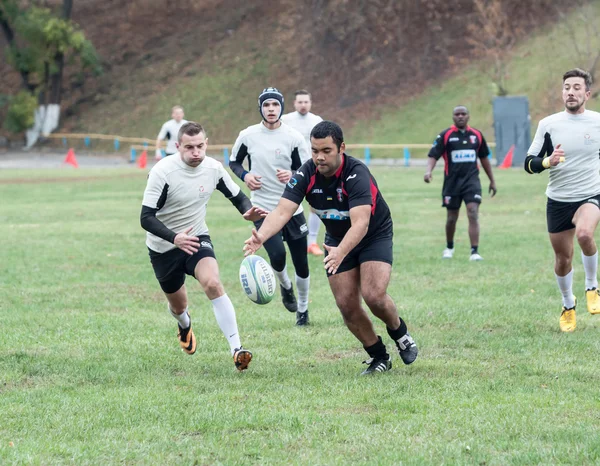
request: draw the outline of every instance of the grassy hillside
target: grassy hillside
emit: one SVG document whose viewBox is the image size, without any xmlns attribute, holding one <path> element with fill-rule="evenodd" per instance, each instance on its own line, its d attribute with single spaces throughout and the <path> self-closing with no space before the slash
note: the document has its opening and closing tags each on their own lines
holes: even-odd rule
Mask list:
<svg viewBox="0 0 600 466">
<path fill-rule="evenodd" d="M 151 71 L 140 69 L 138 79 L 131 79 L 127 86 L 122 86 L 100 105 L 85 110 L 77 120 L 74 130 L 149 137 L 154 137 L 162 123 L 169 117 L 170 107 L 175 104 L 185 105 L 187 118 L 201 121 L 208 129 L 212 143 L 231 143 L 241 128 L 260 120 L 256 109 L 256 98 L 259 90 L 268 85 L 278 86 L 287 71 L 280 66 L 281 58 L 262 42 L 240 34 L 239 39 L 222 43 L 211 52 L 213 63 L 209 67 L 192 61 L 178 71 L 179 75 L 166 86 L 153 85 Z M 435 134 L 451 123 L 451 108 L 458 103 L 467 105 L 471 111 L 471 123 L 482 130 L 489 140 L 494 140 L 491 101 L 493 97 L 491 82 L 483 71 L 488 64 L 482 63 L 461 69 L 451 78 L 426 88 L 415 82 L 414 97 L 408 100 L 401 94 L 389 96 L 389 103 L 376 111 L 349 108 L 354 124 L 345 126 L 348 141 L 359 143 L 426 143 L 432 141 Z M 536 33 L 513 50 L 508 59 L 509 80 L 508 87 L 512 95 L 528 95 L 533 126 L 542 116 L 561 109 L 560 90 L 560 77 L 565 70 L 575 66 L 587 66 L 576 58 L 572 41 L 565 33 L 565 28 L 576 28 L 579 11 L 574 11 L 567 23 L 561 22 Z M 334 111 L 320 106 L 317 99 L 312 110 L 326 118 Z M 147 94 L 143 101 L 134 97 L 133 86 L 143 86 Z M 600 11 L 600 2 L 595 0 L 587 13 L 597 15 Z M 293 97 L 291 87 L 285 90 L 289 111 Z M 590 103 L 589 108 L 596 109 L 600 107 L 600 100 L 596 98 Z M 600 37 L 590 37 L 592 44 L 600 48 Z M 375 156 L 389 156 L 391 152 L 379 152 Z M 326 94 L 326 89 L 312 89 L 317 93 Z M 579 41 L 589 40 L 579 32 Z M 376 114 L 376 119 L 365 117 L 370 113 Z"/>
</svg>

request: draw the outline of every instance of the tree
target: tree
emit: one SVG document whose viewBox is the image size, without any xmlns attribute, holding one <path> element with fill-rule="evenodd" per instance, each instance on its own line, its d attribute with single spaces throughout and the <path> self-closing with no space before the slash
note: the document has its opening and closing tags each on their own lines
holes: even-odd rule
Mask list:
<svg viewBox="0 0 600 466">
<path fill-rule="evenodd" d="M 598 26 L 598 7 L 594 2 L 590 3 L 583 0 L 574 0 L 567 11 L 572 15 L 565 14 L 564 7 L 562 4 L 555 7 L 558 15 L 560 19 L 559 23 L 564 31 L 564 35 L 569 38 L 574 53 L 574 57 L 579 66 L 590 73 L 594 83 L 599 76 L 600 56 L 600 26 Z M 600 91 L 596 90 L 594 96 L 598 95 Z"/>
<path fill-rule="evenodd" d="M 507 83 L 508 74 L 507 69 L 507 60 L 509 53 L 516 43 L 521 31 L 514 24 L 506 10 L 506 4 L 501 0 L 473 0 L 474 11 L 477 21 L 468 25 L 468 29 L 470 33 L 467 37 L 467 42 L 472 48 L 475 54 L 489 62 L 491 66 L 485 66 L 485 72 L 491 79 L 495 89 L 495 94 L 499 96 L 505 96 L 509 93 Z"/>
<path fill-rule="evenodd" d="M 62 98 L 64 69 L 66 64 L 77 64 L 83 73 L 99 74 L 101 70 L 98 56 L 93 46 L 78 26 L 70 19 L 74 0 L 63 0 L 62 10 L 58 12 L 38 4 L 28 5 L 16 0 L 0 0 L 0 25 L 8 44 L 8 61 L 20 73 L 23 89 L 37 97 L 39 106 L 60 105 Z"/>
</svg>

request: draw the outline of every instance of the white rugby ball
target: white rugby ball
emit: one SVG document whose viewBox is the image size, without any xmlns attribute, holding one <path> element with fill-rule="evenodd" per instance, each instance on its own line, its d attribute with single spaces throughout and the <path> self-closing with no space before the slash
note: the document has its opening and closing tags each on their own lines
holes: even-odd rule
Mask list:
<svg viewBox="0 0 600 466">
<path fill-rule="evenodd" d="M 245 293 L 250 300 L 257 304 L 267 304 L 273 299 L 276 288 L 276 282 L 274 273 L 271 267 L 266 260 L 259 256 L 255 255 L 250 255 L 242 261 L 239 272 L 239 277 L 242 288 Z"/>
</svg>

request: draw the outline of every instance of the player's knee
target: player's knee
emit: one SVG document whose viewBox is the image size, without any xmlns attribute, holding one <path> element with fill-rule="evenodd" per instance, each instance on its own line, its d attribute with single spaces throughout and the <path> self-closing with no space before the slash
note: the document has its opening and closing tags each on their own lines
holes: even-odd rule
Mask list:
<svg viewBox="0 0 600 466">
<path fill-rule="evenodd" d="M 363 298 L 367 306 L 371 309 L 376 309 L 381 308 L 385 306 L 386 298 L 386 293 L 376 289 L 371 289 L 369 290 L 363 290 Z"/>
<path fill-rule="evenodd" d="M 456 225 L 458 218 L 458 216 L 456 215 L 448 215 L 446 224 L 451 226 Z"/>
<path fill-rule="evenodd" d="M 223 286 L 218 277 L 211 277 L 202 284 L 204 291 L 209 297 L 214 296 L 221 296 L 224 292 Z"/>
<path fill-rule="evenodd" d="M 469 221 L 473 222 L 477 222 L 478 220 L 478 207 L 471 207 L 467 208 L 467 214 Z"/>
<path fill-rule="evenodd" d="M 576 235 L 577 239 L 580 244 L 588 244 L 594 241 L 594 233 L 592 229 L 587 227 L 583 227 L 581 228 L 577 228 Z"/>
<path fill-rule="evenodd" d="M 335 298 L 336 304 L 341 313 L 345 320 L 348 318 L 351 318 L 352 314 L 356 312 L 356 304 L 357 300 L 353 296 L 349 295 L 342 296 L 336 296 Z"/>
<path fill-rule="evenodd" d="M 269 256 L 270 261 L 272 268 L 276 271 L 281 271 L 285 268 L 286 264 L 286 254 L 284 249 L 283 251 L 279 252 L 270 253 Z"/>
<path fill-rule="evenodd" d="M 555 262 L 556 266 L 560 269 L 564 269 L 570 267 L 572 262 L 572 254 L 556 254 L 555 257 Z"/>
</svg>

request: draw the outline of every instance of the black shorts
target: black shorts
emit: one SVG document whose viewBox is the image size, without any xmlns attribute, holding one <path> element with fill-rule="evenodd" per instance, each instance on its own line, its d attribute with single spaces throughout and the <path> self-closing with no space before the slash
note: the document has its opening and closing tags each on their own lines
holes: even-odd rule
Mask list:
<svg viewBox="0 0 600 466">
<path fill-rule="evenodd" d="M 575 226 L 572 221 L 575 214 L 581 205 L 588 203 L 594 204 L 600 209 L 600 194 L 580 201 L 572 202 L 563 202 L 554 200 L 550 198 L 547 199 L 547 205 L 546 210 L 548 233 L 558 233 L 575 228 Z"/>
<path fill-rule="evenodd" d="M 478 176 L 464 181 L 464 182 L 455 183 L 448 180 L 445 180 L 442 192 L 442 207 L 452 210 L 459 210 L 463 201 L 467 204 L 470 203 L 476 203 L 480 204 L 482 200 L 482 193 L 481 184 Z"/>
<path fill-rule="evenodd" d="M 150 260 L 152 264 L 156 277 L 163 291 L 170 294 L 178 291 L 185 282 L 186 274 L 194 277 L 194 270 L 199 261 L 206 257 L 216 258 L 211 241 L 210 236 L 206 235 L 198 235 L 199 243 L 198 251 L 194 254 L 190 255 L 178 248 L 173 249 L 164 253 L 158 253 L 149 249 Z"/>
<path fill-rule="evenodd" d="M 308 228 L 306 220 L 304 215 L 302 212 L 298 214 L 293 216 L 285 226 L 284 226 L 280 232 L 282 236 L 284 241 L 292 241 L 308 236 Z M 264 220 L 265 219 L 262 219 L 253 223 L 258 231 Z"/>
<path fill-rule="evenodd" d="M 344 259 L 338 268 L 336 274 L 338 274 L 356 268 L 362 263 L 371 261 L 378 262 L 384 262 L 391 265 L 393 262 L 393 236 L 390 232 L 385 234 L 363 239 Z M 325 244 L 329 246 L 338 246 L 340 242 L 330 237 L 326 237 Z M 327 277 L 332 275 L 327 271 Z M 325 258 L 327 255 L 327 251 L 325 251 Z"/>
</svg>

